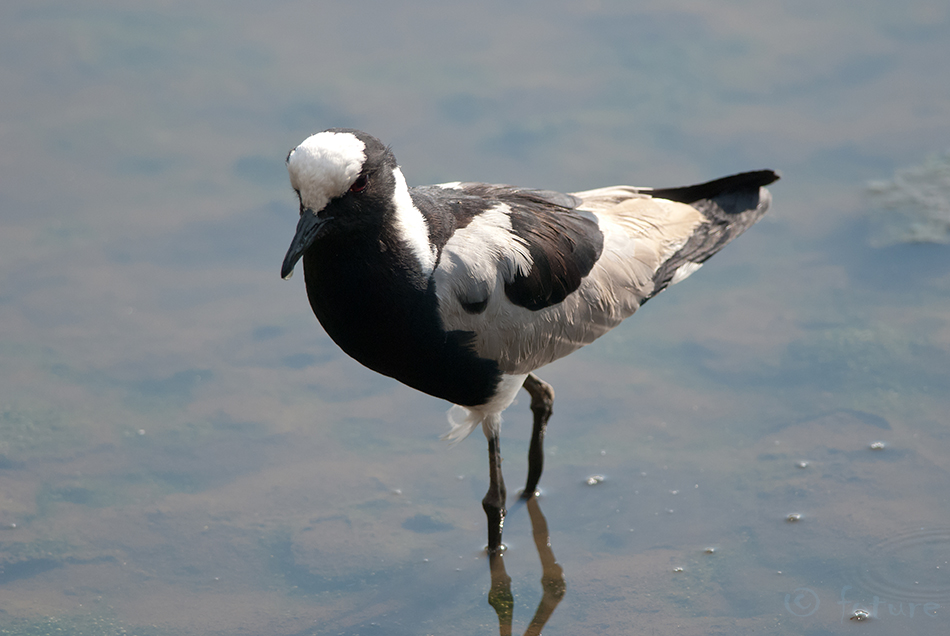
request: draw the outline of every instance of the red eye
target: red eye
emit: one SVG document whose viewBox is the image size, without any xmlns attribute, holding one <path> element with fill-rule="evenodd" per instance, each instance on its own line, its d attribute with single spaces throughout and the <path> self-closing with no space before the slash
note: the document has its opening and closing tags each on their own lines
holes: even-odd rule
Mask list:
<svg viewBox="0 0 950 636">
<path fill-rule="evenodd" d="M 367 177 L 364 175 L 360 175 L 353 183 L 350 188 L 350 192 L 360 192 L 364 190 L 367 184 Z"/>
</svg>

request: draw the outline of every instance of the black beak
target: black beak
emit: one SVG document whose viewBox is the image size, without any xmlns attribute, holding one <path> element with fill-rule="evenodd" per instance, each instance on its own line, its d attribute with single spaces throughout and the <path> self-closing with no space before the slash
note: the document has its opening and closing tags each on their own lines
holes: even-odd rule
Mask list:
<svg viewBox="0 0 950 636">
<path fill-rule="evenodd" d="M 314 241 L 325 222 L 325 219 L 321 219 L 312 210 L 304 208 L 301 213 L 295 235 L 287 252 L 281 270 L 281 276 L 284 280 L 291 278 L 297 262 Z"/>
</svg>

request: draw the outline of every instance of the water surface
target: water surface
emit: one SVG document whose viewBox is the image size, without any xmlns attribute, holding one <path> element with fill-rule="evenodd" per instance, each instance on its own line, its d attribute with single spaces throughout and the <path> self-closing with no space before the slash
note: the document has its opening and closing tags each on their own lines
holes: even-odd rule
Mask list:
<svg viewBox="0 0 950 636">
<path fill-rule="evenodd" d="M 839 634 L 944 634 L 950 601 L 950 429 L 950 256 L 940 220 L 950 195 L 941 179 L 950 136 L 950 85 L 939 80 L 950 51 L 950 11 L 940 3 L 669 3 L 318 3 L 234 4 L 225 11 L 211 3 L 7 2 L 0 21 L 0 162 L 0 485 L 0 634 L 489 634 L 499 632 L 480 501 L 487 487 L 486 443 L 478 434 L 453 448 L 440 441 L 448 406 L 359 367 L 330 343 L 307 307 L 302 278 L 279 281 L 279 266 L 296 224 L 296 209 L 283 166 L 287 150 L 311 133 L 330 126 L 359 126 L 391 144 L 411 184 L 477 179 L 570 191 L 617 183 L 670 187 L 766 166 L 781 170 L 770 215 L 686 282 L 665 292 L 601 341 L 540 371 L 557 390 L 538 511 L 512 504 L 505 531 L 513 633 L 527 629 L 554 571 L 534 542 L 531 512 L 542 513 L 565 590 L 544 634 Z M 507 412 L 502 445 L 510 491 L 524 479 L 530 416 L 525 396 Z M 908 176 L 895 208 L 880 193 Z"/>
</svg>

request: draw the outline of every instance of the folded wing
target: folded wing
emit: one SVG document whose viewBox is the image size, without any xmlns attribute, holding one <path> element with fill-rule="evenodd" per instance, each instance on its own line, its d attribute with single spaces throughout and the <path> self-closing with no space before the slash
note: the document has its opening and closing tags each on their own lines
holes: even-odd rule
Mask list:
<svg viewBox="0 0 950 636">
<path fill-rule="evenodd" d="M 771 199 L 763 186 L 779 178 L 773 171 L 758 171 L 682 188 L 658 189 L 617 186 L 570 194 L 477 184 L 451 184 L 457 193 L 489 202 L 480 213 L 463 218 L 442 249 L 433 277 L 441 318 L 447 330 L 474 333 L 473 345 L 478 355 L 499 361 L 500 371 L 510 374 L 526 373 L 588 344 L 636 311 L 643 302 L 694 272 L 703 262 L 754 223 L 767 211 Z"/>
</svg>

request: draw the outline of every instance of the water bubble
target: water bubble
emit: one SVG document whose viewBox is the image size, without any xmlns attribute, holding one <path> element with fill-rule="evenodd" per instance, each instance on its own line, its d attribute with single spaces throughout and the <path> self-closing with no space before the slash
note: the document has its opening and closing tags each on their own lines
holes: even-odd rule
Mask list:
<svg viewBox="0 0 950 636">
<path fill-rule="evenodd" d="M 866 610 L 861 608 L 856 608 L 853 612 L 850 620 L 864 621 L 870 617 L 870 613 Z"/>
<path fill-rule="evenodd" d="M 795 464 L 797 468 L 803 469 L 807 468 L 809 466 L 809 462 L 804 460 L 803 460 L 801 461 L 800 461 Z"/>
<path fill-rule="evenodd" d="M 883 441 L 875 441 L 870 444 L 870 449 L 879 451 L 880 450 L 884 450 L 886 445 L 887 444 Z"/>
<path fill-rule="evenodd" d="M 802 517 L 801 513 L 791 513 L 786 516 L 786 521 L 794 523 L 800 521 Z"/>
<path fill-rule="evenodd" d="M 680 573 L 684 571 L 684 568 L 682 567 L 674 567 L 673 570 L 674 573 Z"/>
<path fill-rule="evenodd" d="M 592 475 L 586 478 L 585 483 L 589 486 L 594 486 L 603 483 L 605 479 L 605 475 L 601 475 Z"/>
</svg>

